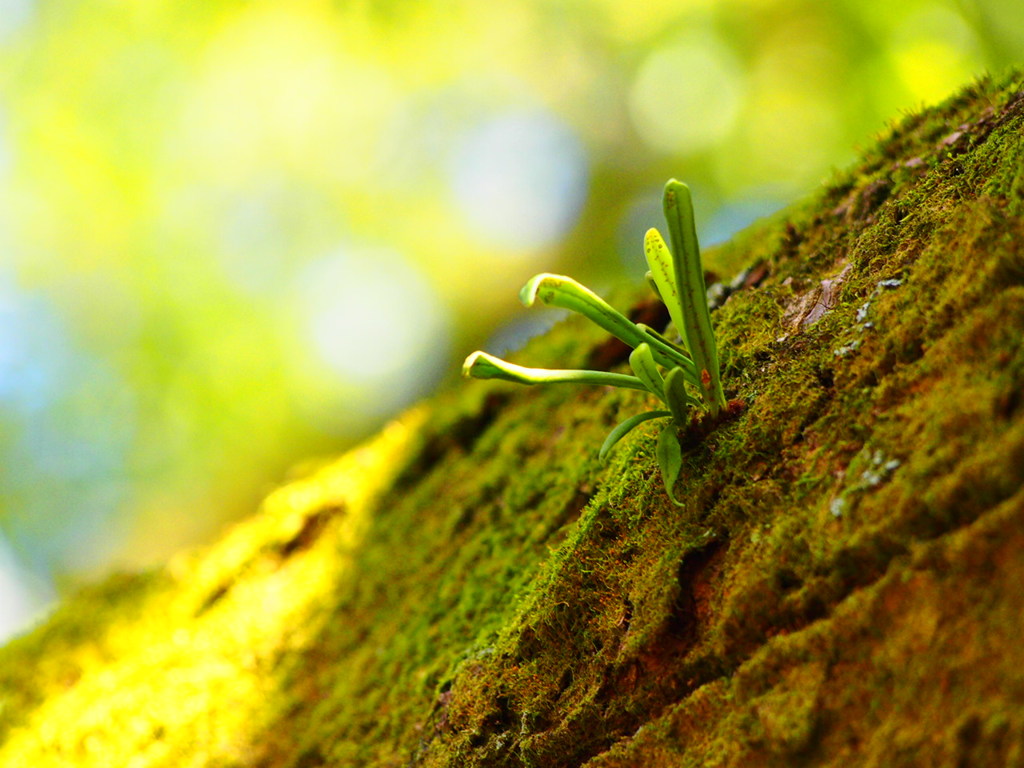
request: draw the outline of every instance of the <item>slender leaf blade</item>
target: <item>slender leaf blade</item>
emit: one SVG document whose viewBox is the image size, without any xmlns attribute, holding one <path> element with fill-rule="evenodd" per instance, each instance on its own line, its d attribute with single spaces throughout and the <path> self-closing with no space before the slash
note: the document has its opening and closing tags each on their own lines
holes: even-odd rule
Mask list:
<svg viewBox="0 0 1024 768">
<path fill-rule="evenodd" d="M 679 283 L 676 277 L 672 254 L 657 229 L 651 228 L 646 232 L 644 240 L 644 251 L 652 279 L 657 288 L 657 293 L 665 304 L 674 325 L 685 341 L 684 318 L 679 293 Z"/>
<path fill-rule="evenodd" d="M 477 351 L 468 356 L 463 365 L 463 376 L 484 379 L 498 379 L 528 385 L 547 383 L 561 383 L 584 384 L 610 386 L 648 391 L 646 385 L 637 377 L 625 374 L 590 370 L 530 368 L 513 364 L 481 351 Z"/>
<path fill-rule="evenodd" d="M 683 324 L 681 329 L 701 380 L 701 388 L 710 411 L 715 414 L 726 404 L 721 384 L 717 349 L 707 304 L 706 292 L 689 188 L 681 182 L 672 179 L 665 186 L 663 204 L 668 227 Z"/>
<path fill-rule="evenodd" d="M 642 331 L 676 352 L 681 359 L 692 362 L 689 353 L 682 347 L 674 343 L 662 334 L 644 323 L 636 323 L 637 327 Z M 694 373 L 696 369 L 689 366 L 684 370 L 688 373 Z M 694 375 L 692 383 L 697 384 L 698 380 Z"/>
<path fill-rule="evenodd" d="M 531 307 L 538 301 L 545 305 L 567 309 L 583 315 L 608 332 L 633 347 L 644 341 L 642 335 L 631 321 L 583 285 L 569 277 L 547 273 L 542 273 L 531 278 L 520 291 L 520 299 L 525 306 Z"/>
<path fill-rule="evenodd" d="M 660 410 L 655 410 L 634 415 L 620 423 L 608 434 L 599 451 L 599 460 L 604 461 L 612 448 L 630 432 L 641 424 L 649 420 L 671 416 L 670 411 Z"/>
<path fill-rule="evenodd" d="M 679 507 L 684 505 L 675 498 L 673 490 L 681 470 L 682 464 L 682 453 L 678 438 L 676 424 L 671 420 L 661 431 L 657 439 L 656 450 L 656 455 L 665 488 L 670 500 Z"/>
<path fill-rule="evenodd" d="M 648 343 L 657 362 L 668 368 L 676 365 L 693 367 L 692 361 L 682 358 L 677 351 L 646 333 L 610 305 L 587 288 L 569 277 L 542 272 L 530 279 L 520 291 L 520 299 L 525 306 L 532 307 L 538 300 L 542 305 L 558 307 L 579 313 L 633 348 L 642 343 Z M 697 370 L 694 366 L 693 373 L 697 377 Z"/>
</svg>

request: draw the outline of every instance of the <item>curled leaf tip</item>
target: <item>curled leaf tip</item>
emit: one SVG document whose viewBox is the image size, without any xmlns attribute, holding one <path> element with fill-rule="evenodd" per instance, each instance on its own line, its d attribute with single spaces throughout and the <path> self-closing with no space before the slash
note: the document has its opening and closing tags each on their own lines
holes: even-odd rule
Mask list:
<svg viewBox="0 0 1024 768">
<path fill-rule="evenodd" d="M 523 305 L 527 307 L 532 307 L 538 298 L 538 293 L 545 284 L 558 283 L 568 279 L 562 276 L 549 273 L 541 273 L 532 277 L 520 290 L 519 297 Z M 540 297 L 542 303 L 547 303 L 543 297 Z"/>
<path fill-rule="evenodd" d="M 476 377 L 480 377 L 480 373 L 484 367 L 492 367 L 492 357 L 483 351 L 475 351 L 468 356 L 465 360 L 462 367 L 462 375 L 467 378 Z"/>
<path fill-rule="evenodd" d="M 663 245 L 664 243 L 664 239 L 658 229 L 654 228 L 649 228 L 645 234 L 644 239 L 645 252 L 649 253 L 653 251 L 657 248 L 659 243 Z"/>
</svg>

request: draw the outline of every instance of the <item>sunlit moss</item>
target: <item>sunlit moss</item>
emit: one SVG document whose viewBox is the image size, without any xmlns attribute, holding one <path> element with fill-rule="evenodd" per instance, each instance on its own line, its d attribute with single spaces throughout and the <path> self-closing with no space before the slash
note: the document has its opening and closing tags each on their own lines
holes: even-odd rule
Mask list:
<svg viewBox="0 0 1024 768">
<path fill-rule="evenodd" d="M 261 516 L 229 533 L 212 552 L 179 556 L 168 569 L 172 582 L 146 596 L 145 605 L 155 612 L 153 621 L 144 628 L 115 623 L 63 659 L 75 681 L 65 695 L 50 698 L 4 740 L 0 760 L 4 765 L 109 765 L 113 754 L 129 755 L 147 765 L 171 765 L 240 760 L 254 748 L 253 725 L 270 722 L 262 715 L 255 718 L 249 703 L 263 700 L 269 715 L 287 706 L 275 701 L 270 673 L 286 648 L 294 652 L 311 642 L 318 624 L 316 607 L 335 584 L 346 578 L 351 552 L 361 544 L 373 503 L 392 482 L 426 416 L 421 409 L 388 426 L 375 440 L 316 472 L 279 489 L 267 498 Z M 146 691 L 145 681 L 160 676 L 160 687 Z M 114 721 L 119 726 L 109 734 L 103 728 Z"/>
</svg>

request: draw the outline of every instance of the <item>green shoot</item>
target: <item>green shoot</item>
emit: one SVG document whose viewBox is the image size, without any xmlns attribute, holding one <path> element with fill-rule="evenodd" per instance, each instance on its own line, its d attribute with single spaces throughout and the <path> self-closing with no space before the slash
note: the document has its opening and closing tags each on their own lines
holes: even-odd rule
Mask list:
<svg viewBox="0 0 1024 768">
<path fill-rule="evenodd" d="M 656 455 L 668 496 L 675 505 L 683 505 L 673 493 L 682 465 L 682 452 L 677 433 L 688 425 L 693 409 L 705 409 L 714 417 L 726 404 L 720 380 L 717 349 L 710 318 L 689 189 L 673 178 L 665 186 L 664 207 L 672 248 L 668 247 L 656 229 L 649 230 L 644 241 L 645 254 L 650 268 L 647 279 L 655 293 L 666 305 L 675 330 L 681 335 L 682 347 L 648 326 L 634 323 L 587 288 L 568 277 L 544 273 L 531 278 L 519 293 L 526 307 L 539 303 L 578 312 L 634 349 L 628 358 L 633 375 L 602 371 L 528 368 L 516 365 L 479 351 L 468 356 L 462 372 L 467 377 L 500 379 L 527 385 L 542 383 L 571 383 L 610 386 L 647 391 L 663 403 L 667 408 L 643 412 L 626 419 L 611 431 L 598 452 L 602 461 L 620 440 L 641 424 L 654 419 L 668 419 L 657 438 Z"/>
<path fill-rule="evenodd" d="M 647 390 L 647 386 L 638 377 L 602 371 L 545 369 L 522 367 L 480 351 L 471 354 L 463 364 L 463 376 L 484 379 L 498 379 L 528 385 L 543 383 L 565 383 L 598 385 Z"/>
<path fill-rule="evenodd" d="M 701 384 L 710 413 L 715 414 L 726 405 L 720 379 L 717 349 L 711 323 L 689 188 L 684 184 L 673 179 L 666 183 L 663 200 L 664 213 L 667 220 L 672 251 L 675 281 L 678 291 L 678 311 L 681 317 L 672 317 L 683 337 L 701 378 Z M 647 237 L 655 241 L 655 250 L 665 247 L 661 237 L 655 232 L 656 238 Z"/>
<path fill-rule="evenodd" d="M 538 300 L 542 304 L 570 310 L 581 314 L 631 347 L 646 343 L 650 345 L 655 359 L 663 366 L 680 366 L 689 372 L 692 382 L 699 386 L 698 369 L 683 351 L 633 323 L 591 291 L 574 280 L 565 276 L 543 273 L 532 277 L 520 291 L 520 299 L 525 306 L 532 307 Z"/>
</svg>

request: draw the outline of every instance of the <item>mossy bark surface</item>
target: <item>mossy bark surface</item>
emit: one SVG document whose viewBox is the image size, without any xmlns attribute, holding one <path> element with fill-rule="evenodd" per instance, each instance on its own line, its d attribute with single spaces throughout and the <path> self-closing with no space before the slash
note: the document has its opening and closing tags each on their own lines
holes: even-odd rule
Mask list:
<svg viewBox="0 0 1024 768">
<path fill-rule="evenodd" d="M 1013 74 L 980 82 L 944 104 L 905 119 L 812 199 L 760 224 L 711 255 L 722 270 L 747 270 L 713 315 L 727 396 L 743 402 L 742 412 L 715 425 L 695 423 L 685 434 L 679 509 L 665 495 L 653 454 L 656 425 L 632 432 L 602 466 L 596 452 L 611 425 L 650 405 L 638 391 L 468 382 L 414 409 L 363 447 L 272 493 L 259 513 L 206 550 L 184 554 L 156 573 L 117 578 L 67 601 L 46 625 L 0 650 L 0 766 L 534 766 L 541 768 L 652 766 L 1024 766 L 1024 252 L 1024 82 Z M 625 352 L 580 320 L 568 320 L 522 351 L 517 363 L 556 367 L 595 365 L 624 371 Z M 663 308 L 624 286 L 612 302 L 664 322 Z"/>
</svg>

